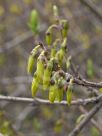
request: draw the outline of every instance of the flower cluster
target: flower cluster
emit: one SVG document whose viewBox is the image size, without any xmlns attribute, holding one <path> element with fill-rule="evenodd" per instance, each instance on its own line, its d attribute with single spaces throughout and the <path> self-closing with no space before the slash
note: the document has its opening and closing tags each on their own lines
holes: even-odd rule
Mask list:
<svg viewBox="0 0 102 136">
<path fill-rule="evenodd" d="M 28 60 L 28 68 L 27 66 L 28 73 L 31 73 L 33 77 L 31 89 L 32 93 L 32 97 L 35 97 L 39 89 L 39 86 L 42 86 L 42 90 L 45 91 L 49 91 L 49 101 L 53 103 L 57 99 L 60 103 L 63 99 L 63 95 L 65 91 L 66 94 L 66 98 L 69 105 L 70 104 L 72 96 L 73 84 L 73 78 L 70 79 L 70 81 L 67 81 L 66 78 L 66 74 L 63 69 L 63 66 L 67 67 L 66 68 L 70 67 L 70 62 L 71 58 L 70 55 L 67 59 L 67 39 L 69 27 L 69 24 L 67 20 L 65 19 L 59 19 L 58 12 L 58 10 L 56 6 L 54 6 L 53 9 L 54 9 L 55 21 L 47 30 L 45 34 L 45 39 L 46 45 L 40 42 L 36 45 L 35 46 L 33 50 L 32 50 Z M 59 37 L 55 38 L 54 39 L 54 34 L 55 30 L 59 35 Z M 34 16 L 36 19 L 35 14 L 36 12 L 34 11 L 32 15 L 32 18 L 34 14 Z M 34 27 L 31 28 L 35 28 L 35 24 L 38 25 L 35 23 L 34 22 L 34 17 L 33 19 Z M 35 70 L 34 72 L 34 66 L 36 66 Z"/>
</svg>

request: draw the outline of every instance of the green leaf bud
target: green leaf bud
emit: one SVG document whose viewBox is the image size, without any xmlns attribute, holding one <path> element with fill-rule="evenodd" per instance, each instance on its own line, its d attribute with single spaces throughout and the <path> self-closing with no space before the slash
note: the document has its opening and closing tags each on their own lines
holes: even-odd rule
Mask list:
<svg viewBox="0 0 102 136">
<path fill-rule="evenodd" d="M 38 30 L 39 20 L 38 13 L 35 9 L 31 11 L 30 19 L 28 25 L 30 28 L 34 33 L 38 32 Z"/>
<path fill-rule="evenodd" d="M 53 13 L 55 17 L 58 17 L 58 7 L 55 5 L 53 5 Z"/>
</svg>

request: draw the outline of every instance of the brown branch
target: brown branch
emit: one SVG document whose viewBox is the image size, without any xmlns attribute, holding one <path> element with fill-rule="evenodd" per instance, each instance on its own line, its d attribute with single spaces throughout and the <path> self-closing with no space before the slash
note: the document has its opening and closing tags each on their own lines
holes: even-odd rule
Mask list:
<svg viewBox="0 0 102 136">
<path fill-rule="evenodd" d="M 27 76 L 18 76 L 20 77 L 9 78 L 5 78 L 1 79 L 0 83 L 5 84 L 14 83 L 12 84 L 19 83 L 23 83 L 21 82 L 26 83 L 31 83 L 32 78 Z M 99 82 L 99 83 L 87 81 L 87 80 L 82 78 L 80 79 L 72 77 L 74 78 L 74 83 L 75 83 L 82 86 L 88 87 L 101 88 L 102 88 L 102 82 Z M 67 73 L 66 74 L 66 80 L 71 80 L 69 79 L 73 76 Z"/>
<path fill-rule="evenodd" d="M 87 114 L 84 118 L 74 129 L 68 136 L 77 136 L 80 132 L 91 119 L 100 109 L 102 106 L 102 98 L 101 101 L 94 106 L 89 112 L 88 114 L 87 112 Z"/>
<path fill-rule="evenodd" d="M 89 121 L 91 121 L 92 125 L 94 125 L 99 131 L 102 136 L 102 127 L 101 127 L 99 123 L 98 125 L 98 122 L 93 118 Z M 84 108 L 81 104 L 81 106 L 79 106 L 80 111 L 84 114 L 87 114 L 88 112 L 85 108 L 85 106 Z"/>
<path fill-rule="evenodd" d="M 80 2 L 90 9 L 91 12 L 92 10 L 92 14 L 93 12 L 96 16 L 97 17 L 99 18 L 102 23 L 102 14 L 101 14 L 93 3 L 85 0 L 80 0 Z"/>
<path fill-rule="evenodd" d="M 84 79 L 81 79 L 81 80 L 77 78 L 74 78 L 74 83 L 75 83 L 79 85 L 81 85 L 87 87 L 91 87 L 98 88 L 102 88 L 102 82 L 97 83 L 95 82 L 91 82 Z"/>
<path fill-rule="evenodd" d="M 70 73 L 65 73 L 66 75 L 66 80 L 68 81 L 73 77 L 74 82 L 75 83 L 78 85 L 84 86 L 87 87 L 91 87 L 98 88 L 102 88 L 102 82 L 97 82 L 99 83 L 88 81 L 85 79 L 81 77 L 79 78 L 74 77 L 72 76 L 74 75 L 68 74 Z M 63 72 L 64 72 L 64 71 L 63 70 Z"/>
<path fill-rule="evenodd" d="M 35 105 L 40 105 L 38 104 L 42 105 L 40 104 L 52 105 L 52 104 L 56 105 L 60 104 L 58 105 L 67 105 L 67 101 L 63 100 L 63 101 L 59 103 L 58 101 L 53 102 L 55 103 L 50 103 L 49 100 L 46 100 L 38 98 L 30 98 L 20 97 L 6 96 L 0 95 L 0 101 L 5 101 L 16 102 L 31 103 Z M 72 100 L 71 105 L 86 105 L 90 103 L 95 103 L 99 101 L 102 97 L 102 95 L 99 96 L 85 99 L 82 99 Z"/>
</svg>

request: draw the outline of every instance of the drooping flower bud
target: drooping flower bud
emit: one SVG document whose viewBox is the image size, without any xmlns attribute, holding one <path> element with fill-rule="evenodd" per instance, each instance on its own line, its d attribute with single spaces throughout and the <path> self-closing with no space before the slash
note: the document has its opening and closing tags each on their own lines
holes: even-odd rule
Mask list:
<svg viewBox="0 0 102 136">
<path fill-rule="evenodd" d="M 64 38 L 63 42 L 61 43 L 61 47 L 56 54 L 56 56 L 55 56 L 57 59 L 60 65 L 62 65 L 64 57 L 65 57 L 66 50 L 67 38 Z"/>
<path fill-rule="evenodd" d="M 46 68 L 44 71 L 43 82 L 43 89 L 46 90 L 48 89 L 50 82 L 52 72 L 53 66 L 53 60 L 51 59 L 52 60 L 48 61 Z"/>
<path fill-rule="evenodd" d="M 34 47 L 34 48 L 31 52 L 31 53 L 35 58 L 35 56 L 38 52 L 41 47 L 41 45 L 39 43 L 38 45 Z"/>
<path fill-rule="evenodd" d="M 28 59 L 27 72 L 31 74 L 33 74 L 34 65 L 36 60 L 35 59 L 31 53 Z"/>
<path fill-rule="evenodd" d="M 51 58 L 55 57 L 57 50 L 57 46 L 60 41 L 60 39 L 56 39 L 54 43 L 53 42 L 53 47 L 51 49 Z"/>
<path fill-rule="evenodd" d="M 56 96 L 57 88 L 56 84 L 52 84 L 54 85 L 50 85 L 49 92 L 49 100 L 52 104 L 55 100 Z"/>
<path fill-rule="evenodd" d="M 67 20 L 63 20 L 61 21 L 62 29 L 62 36 L 63 38 L 67 37 L 68 33 L 69 25 Z"/>
<path fill-rule="evenodd" d="M 64 50 L 66 50 L 67 42 L 67 38 L 64 38 L 62 43 L 61 44 L 61 48 Z"/>
<path fill-rule="evenodd" d="M 72 104 L 71 103 L 73 91 L 73 77 L 72 80 L 71 78 L 67 89 L 66 96 L 68 105 Z"/>
<path fill-rule="evenodd" d="M 65 52 L 63 51 L 65 50 L 60 49 L 56 54 L 56 56 L 55 56 L 58 61 L 61 66 L 62 64 Z"/>
<path fill-rule="evenodd" d="M 39 84 L 38 82 L 36 73 L 35 72 L 32 82 L 31 90 L 32 94 L 32 98 L 33 96 L 34 98 L 38 90 Z"/>
<path fill-rule="evenodd" d="M 58 84 L 57 95 L 56 96 L 58 101 L 61 102 L 63 98 L 64 87 L 63 82 L 63 78 L 61 76 L 58 80 Z"/>
<path fill-rule="evenodd" d="M 48 45 L 48 46 L 52 44 L 52 33 L 53 29 L 58 29 L 58 26 L 55 24 L 52 25 L 47 29 L 46 34 L 45 40 L 47 45 Z"/>
<path fill-rule="evenodd" d="M 49 31 L 47 31 L 46 34 L 46 42 L 48 46 L 51 45 L 52 41 L 52 33 Z"/>
<path fill-rule="evenodd" d="M 67 71 L 70 67 L 71 63 L 71 57 L 70 55 L 67 59 L 66 65 Z"/>
<path fill-rule="evenodd" d="M 28 59 L 27 72 L 33 75 L 34 64 L 36 63 L 37 55 L 39 51 L 39 48 L 42 46 L 38 45 L 31 51 L 31 53 Z"/>
<path fill-rule="evenodd" d="M 43 79 L 44 68 L 45 60 L 44 51 L 42 51 L 42 52 L 38 58 L 37 61 L 37 69 L 36 70 L 38 82 L 40 82 L 41 83 Z"/>
</svg>

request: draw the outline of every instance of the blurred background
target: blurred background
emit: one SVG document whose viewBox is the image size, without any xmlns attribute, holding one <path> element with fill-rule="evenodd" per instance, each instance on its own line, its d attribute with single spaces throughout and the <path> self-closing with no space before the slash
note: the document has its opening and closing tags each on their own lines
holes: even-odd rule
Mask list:
<svg viewBox="0 0 102 136">
<path fill-rule="evenodd" d="M 102 81 L 102 0 L 84 0 L 89 3 L 89 5 L 85 4 L 82 0 L 76 1 L 78 0 L 0 0 L 0 94 L 8 96 L 31 97 L 31 92 L 30 88 L 31 84 L 31 77 L 27 73 L 27 60 L 30 52 L 34 46 L 35 37 L 30 30 L 27 23 L 29 19 L 30 13 L 32 9 L 36 9 L 38 11 L 40 19 L 40 25 L 41 27 L 39 37 L 40 35 L 40 40 L 44 41 L 44 35 L 47 28 L 53 21 L 52 5 L 57 5 L 59 9 L 59 14 L 61 18 L 65 18 L 69 21 L 70 27 L 68 38 L 68 56 L 72 55 L 72 60 L 75 67 L 79 67 L 79 73 L 85 78 L 91 81 Z M 91 107 L 79 107 L 75 106 L 71 107 L 65 106 L 43 106 L 45 105 L 37 106 L 33 106 L 32 104 L 22 103 L 13 103 L 2 101 L 0 101 L 0 132 L 6 136 L 65 136 L 75 127 L 76 121 L 79 115 L 85 112 L 84 111 L 89 109 Z M 91 123 L 88 123 L 79 136 L 101 136 L 102 130 L 100 135 L 100 131 Z M 85 98 L 91 94 L 85 90 L 89 90 L 83 87 L 75 86 L 75 98 Z M 102 114 L 101 116 L 102 109 L 95 117 L 98 125 L 102 127 Z M 71 70 L 68 72 L 73 73 L 73 71 Z M 39 97 L 43 98 L 42 97 L 39 93 Z"/>
</svg>

